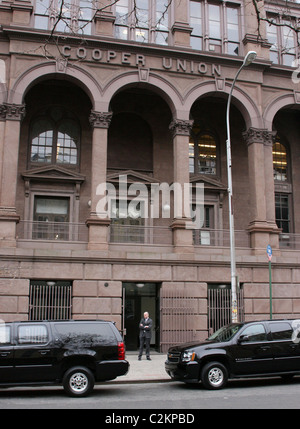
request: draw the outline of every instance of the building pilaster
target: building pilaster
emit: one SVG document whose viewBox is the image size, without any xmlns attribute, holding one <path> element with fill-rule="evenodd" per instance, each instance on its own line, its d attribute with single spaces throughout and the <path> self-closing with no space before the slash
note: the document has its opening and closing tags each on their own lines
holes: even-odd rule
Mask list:
<svg viewBox="0 0 300 429">
<path fill-rule="evenodd" d="M 186 193 L 189 192 L 189 184 L 189 139 L 193 121 L 187 120 L 180 120 L 176 119 L 171 122 L 169 127 L 173 134 L 174 183 L 182 194 L 182 199 L 177 199 L 177 208 L 174 203 L 174 218 L 171 225 L 173 232 L 173 243 L 175 252 L 182 253 L 190 253 L 194 251 L 193 242 L 193 229 L 187 228 L 190 218 L 185 212 L 184 201 L 190 201 L 190 195 Z"/>
<path fill-rule="evenodd" d="M 17 178 L 17 174 L 19 150 L 20 128 L 21 121 L 25 114 L 25 105 L 20 105 L 4 103 L 0 107 L 0 120 L 1 126 L 0 137 L 1 141 L 0 146 L 0 162 L 1 166 L 0 171 L 1 176 L 0 199 L 0 247 L 16 247 L 16 225 L 19 221 L 19 217 L 16 212 L 16 200 Z"/>
<path fill-rule="evenodd" d="M 113 37 L 114 35 L 114 28 L 115 16 L 113 15 L 112 8 L 112 2 L 109 0 L 102 0 L 101 5 L 101 6 L 97 11 L 95 17 L 95 30 L 97 35 L 99 35 L 109 37 Z"/>
<path fill-rule="evenodd" d="M 272 148 L 276 132 L 269 131 L 266 129 L 249 128 L 243 135 L 248 147 L 249 182 L 250 194 L 251 220 L 249 226 L 249 230 L 251 237 L 251 247 L 257 250 L 265 251 L 268 244 L 275 248 L 279 247 L 278 235 L 279 231 L 276 224 L 275 217 L 275 193 L 273 173 L 273 161 Z"/>
<path fill-rule="evenodd" d="M 188 2 L 184 2 L 180 0 L 174 0 L 174 20 L 173 24 L 171 28 L 172 34 L 173 36 L 174 46 L 190 47 L 190 34 L 192 33 L 192 29 L 189 24 L 188 7 Z"/>
<path fill-rule="evenodd" d="M 90 217 L 85 221 L 89 228 L 89 237 L 88 248 L 98 250 L 108 250 L 108 227 L 110 224 L 110 220 L 106 213 L 99 213 L 97 209 L 97 205 L 101 199 L 105 197 L 105 193 L 102 186 L 102 192 L 99 191 L 99 185 L 106 183 L 107 169 L 107 146 L 108 130 L 112 116 L 112 112 L 100 112 L 92 111 L 89 118 L 90 123 L 93 128 L 92 158 L 91 187 L 91 208 Z"/>
</svg>

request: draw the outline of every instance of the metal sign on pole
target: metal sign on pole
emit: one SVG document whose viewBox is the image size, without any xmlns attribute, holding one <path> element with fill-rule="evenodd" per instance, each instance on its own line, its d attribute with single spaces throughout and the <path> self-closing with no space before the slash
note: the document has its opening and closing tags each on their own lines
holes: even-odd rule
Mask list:
<svg viewBox="0 0 300 429">
<path fill-rule="evenodd" d="M 270 318 L 272 321 L 272 278 L 271 267 L 272 253 L 272 249 L 270 245 L 268 245 L 267 248 L 267 252 L 269 263 L 269 285 L 270 303 Z"/>
</svg>

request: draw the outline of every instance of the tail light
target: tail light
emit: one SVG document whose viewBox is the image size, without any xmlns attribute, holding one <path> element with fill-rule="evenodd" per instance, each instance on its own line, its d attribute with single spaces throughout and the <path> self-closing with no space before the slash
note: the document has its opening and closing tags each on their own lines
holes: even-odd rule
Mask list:
<svg viewBox="0 0 300 429">
<path fill-rule="evenodd" d="M 118 342 L 118 360 L 125 360 L 125 347 L 124 342 Z"/>
</svg>

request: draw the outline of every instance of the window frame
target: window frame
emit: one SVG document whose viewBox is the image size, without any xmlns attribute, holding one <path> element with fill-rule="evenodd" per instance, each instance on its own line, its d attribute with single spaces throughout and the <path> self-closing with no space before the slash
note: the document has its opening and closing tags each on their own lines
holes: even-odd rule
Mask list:
<svg viewBox="0 0 300 429">
<path fill-rule="evenodd" d="M 260 343 L 263 342 L 264 343 L 269 341 L 268 338 L 268 334 L 266 329 L 265 324 L 257 322 L 259 323 L 252 324 L 245 327 L 240 333 L 239 337 L 240 341 L 243 341 L 243 345 L 244 344 Z M 254 328 L 259 326 L 263 328 L 263 332 L 257 332 L 256 334 L 252 333 L 252 335 L 247 334 L 247 330 L 252 331 L 250 330 Z M 260 339 L 256 339 L 252 340 L 251 337 L 251 336 L 255 336 L 253 335 L 264 335 L 264 338 Z M 247 337 L 247 339 L 243 340 L 243 337 Z"/>
<path fill-rule="evenodd" d="M 70 3 L 66 3 L 66 5 L 70 5 L 69 10 L 69 15 L 64 18 L 70 25 L 67 26 L 68 30 L 61 28 L 61 24 L 63 21 L 56 23 L 56 19 L 58 15 L 60 8 L 60 0 L 48 0 L 48 4 L 45 8 L 45 13 L 39 10 L 38 4 L 39 4 L 38 0 L 35 1 L 32 26 L 36 29 L 45 29 L 46 19 L 47 21 L 47 31 L 53 31 L 60 33 L 74 34 L 89 35 L 93 34 L 94 24 L 94 16 L 97 10 L 97 9 L 94 5 L 94 0 L 90 2 L 94 7 L 91 11 L 91 16 L 86 19 L 80 19 L 80 15 L 82 8 L 80 5 L 81 2 L 87 3 L 85 0 L 70 0 Z M 42 20 L 44 24 L 38 25 L 37 23 L 38 19 Z M 87 23 L 82 26 L 78 26 L 78 22 L 82 22 Z"/>
<path fill-rule="evenodd" d="M 148 8 L 142 10 L 147 10 L 147 24 L 143 25 L 143 21 L 138 22 L 138 14 L 134 13 L 134 4 L 133 0 L 122 0 L 128 3 L 125 5 L 121 5 L 117 2 L 114 6 L 114 13 L 116 17 L 114 25 L 114 37 L 123 40 L 129 40 L 142 43 L 151 43 L 166 46 L 169 44 L 170 28 L 170 9 L 169 4 L 166 14 L 166 25 L 158 20 L 156 19 L 159 12 L 158 5 L 161 0 L 156 0 L 152 2 L 151 0 L 135 0 L 138 1 L 148 1 Z M 157 37 L 161 34 L 166 35 L 166 43 L 158 43 Z M 126 29 L 126 37 L 118 37 L 118 30 L 123 28 Z M 147 37 L 138 39 L 137 34 L 138 31 L 143 32 L 143 31 L 147 32 Z M 125 12 L 126 8 L 128 12 L 119 17 L 118 9 L 122 7 Z M 137 11 L 139 10 L 139 6 L 137 4 Z"/>
<path fill-rule="evenodd" d="M 44 323 L 34 323 L 32 324 L 20 324 L 17 326 L 16 339 L 17 344 L 21 346 L 25 346 L 32 345 L 32 346 L 37 345 L 37 346 L 44 345 L 48 344 L 50 340 L 50 336 L 48 326 Z M 30 329 L 34 328 L 35 330 L 39 327 L 43 327 L 46 332 L 47 336 L 48 337 L 42 337 L 41 341 L 37 340 L 35 341 L 31 341 L 35 334 L 31 334 L 31 336 L 28 340 L 24 340 L 20 341 L 20 330 L 23 329 Z"/>
<path fill-rule="evenodd" d="M 275 193 L 274 197 L 275 221 L 279 229 L 282 229 L 282 234 L 289 234 L 294 231 L 293 220 L 293 195 L 291 177 L 291 170 L 290 151 L 289 146 L 285 139 L 281 136 L 277 135 L 274 143 L 272 147 L 272 154 L 273 172 Z M 276 172 L 274 168 L 274 147 L 276 143 L 281 144 L 284 148 L 286 153 L 285 157 L 286 161 L 286 171 L 285 175 L 286 179 L 282 180 L 278 179 L 279 176 L 275 176 Z M 282 215 L 285 209 L 287 216 Z M 278 215 L 279 210 L 281 214 L 279 217 Z M 286 203 L 284 206 L 284 198 Z M 284 224 L 287 227 L 283 227 Z"/>
<path fill-rule="evenodd" d="M 273 342 L 286 341 L 292 341 L 293 329 L 290 323 L 289 322 L 281 321 L 277 321 L 279 322 L 271 323 L 269 326 L 269 330 L 271 337 L 271 341 Z M 290 336 L 289 337 L 277 338 L 276 333 L 277 335 L 281 333 L 287 333 L 285 332 L 289 332 Z M 288 327 L 290 329 L 284 329 L 286 330 L 281 329 L 284 327 Z M 277 329 L 275 331 L 275 328 L 279 328 Z"/>
<path fill-rule="evenodd" d="M 267 22 L 267 39 L 269 40 L 271 34 L 276 34 L 276 39 L 270 48 L 270 57 L 271 61 L 275 64 L 286 66 L 293 67 L 293 62 L 298 58 L 299 54 L 299 48 L 297 45 L 296 37 L 292 29 L 291 29 L 283 24 L 288 20 L 280 16 L 279 16 L 278 12 L 268 11 L 267 9 L 267 19 L 274 22 L 274 27 L 275 31 L 270 32 L 271 25 Z M 287 39 L 287 35 L 283 32 L 288 31 L 292 34 L 288 36 L 288 39 L 293 38 L 293 47 L 290 48 L 284 47 L 283 41 Z M 287 17 L 296 27 L 296 23 L 299 18 L 292 16 Z M 291 49 L 295 53 L 285 53 L 285 49 Z M 292 57 L 292 62 L 286 62 L 285 59 L 287 57 Z M 275 54 L 277 56 L 277 60 L 273 59 Z M 272 43 L 272 40 L 269 41 Z"/>
<path fill-rule="evenodd" d="M 287 234 L 293 233 L 292 232 L 291 209 L 290 196 L 289 194 L 280 192 L 275 192 L 275 220 L 277 225 L 279 229 L 282 229 L 282 233 Z M 284 209 L 287 209 L 287 217 L 282 217 L 282 213 Z M 284 207 L 282 203 L 282 198 L 285 198 L 288 204 Z M 279 217 L 277 216 L 277 212 L 278 208 L 280 210 L 281 216 Z M 277 197 L 281 198 L 280 199 L 280 205 L 277 204 Z M 283 223 L 287 224 L 287 230 L 285 230 L 286 228 L 283 228 Z"/>
<path fill-rule="evenodd" d="M 277 135 L 275 142 L 274 142 L 272 147 L 273 165 L 274 179 L 275 183 L 290 183 L 290 176 L 289 172 L 290 172 L 289 151 L 288 145 L 281 141 L 283 140 L 278 136 Z M 278 170 L 282 170 L 282 166 L 284 161 L 284 154 L 282 153 L 278 153 L 278 155 L 283 155 L 279 158 L 281 159 L 281 163 L 275 161 L 274 158 L 274 154 L 276 154 L 275 149 L 275 145 L 279 145 L 282 146 L 285 151 L 285 160 L 286 164 L 285 171 L 286 171 L 284 176 L 284 173 L 278 171 L 278 175 L 277 173 L 275 177 L 275 164 L 276 164 L 280 164 Z M 284 181 L 283 177 L 285 177 Z"/>
<path fill-rule="evenodd" d="M 192 129 L 190 133 L 189 144 L 189 175 L 204 175 L 210 177 L 215 177 L 218 175 L 219 157 L 219 147 L 218 140 L 216 134 L 212 130 L 208 129 L 202 129 L 197 124 L 193 124 L 195 125 Z M 199 148 L 201 140 L 204 136 L 208 136 L 214 140 L 215 146 L 215 166 L 211 167 L 204 166 L 202 170 L 200 165 L 199 167 L 200 155 Z M 205 172 L 204 169 L 206 168 L 210 168 L 215 170 L 215 172 Z M 198 133 L 192 131 L 198 126 L 200 129 Z M 192 145 L 193 147 L 193 156 L 190 156 L 190 151 Z M 213 155 L 207 157 L 207 159 L 213 159 Z M 193 171 L 190 169 L 193 168 Z"/>
<path fill-rule="evenodd" d="M 46 112 L 45 114 L 41 115 L 34 116 L 31 120 L 29 131 L 28 158 L 28 162 L 29 168 L 46 166 L 55 165 L 59 167 L 70 169 L 78 169 L 80 164 L 80 152 L 82 132 L 80 121 L 73 115 L 73 113 L 63 107 L 59 106 L 52 106 L 46 110 L 51 110 L 51 107 L 57 107 L 61 108 L 63 112 L 61 118 L 56 121 L 52 118 L 50 113 Z M 63 124 L 70 120 L 77 124 L 78 130 L 78 142 L 74 141 L 76 148 L 76 163 L 66 162 L 58 162 L 58 155 L 57 151 L 59 146 L 59 136 L 60 130 Z M 52 137 L 51 154 L 51 158 L 50 162 L 40 161 L 36 161 L 32 160 L 32 146 L 42 147 L 42 145 L 33 145 L 34 135 L 34 127 L 38 122 L 44 120 L 45 120 L 51 124 Z M 70 154 L 68 155 L 71 160 L 72 156 L 70 151 L 75 149 L 70 146 L 69 148 Z M 65 145 L 61 147 L 63 148 L 63 154 L 65 149 L 69 147 Z"/>
<path fill-rule="evenodd" d="M 49 241 L 53 240 L 58 241 L 69 241 L 73 234 L 72 224 L 74 223 L 74 193 L 63 192 L 59 193 L 46 192 L 42 193 L 33 191 L 31 194 L 31 214 L 30 218 L 32 222 L 26 234 L 33 240 L 45 240 Z M 61 222 L 56 221 L 36 220 L 35 217 L 36 202 L 38 198 L 51 199 L 55 199 L 68 200 L 68 220 Z M 77 215 L 75 214 L 75 215 L 77 219 Z"/>
<path fill-rule="evenodd" d="M 238 2 L 232 2 L 227 4 L 223 3 L 218 3 L 214 1 L 190 0 L 189 3 L 189 19 L 190 25 L 193 29 L 191 18 L 201 20 L 202 30 L 202 34 L 195 34 L 191 33 L 191 47 L 194 49 L 220 53 L 224 53 L 234 55 L 241 55 L 240 49 L 241 47 L 241 34 L 242 30 L 241 9 L 242 5 Z M 237 40 L 232 40 L 228 38 L 229 31 L 228 30 L 229 25 L 228 16 L 228 9 L 237 10 L 237 18 L 238 36 Z M 220 37 L 213 37 L 210 33 L 210 22 L 214 22 L 210 18 L 209 10 L 213 7 L 219 7 L 219 21 L 214 21 L 219 23 L 219 27 Z M 201 16 L 191 16 L 191 3 L 200 3 Z M 195 47 L 195 40 L 201 40 L 201 48 L 199 49 Z M 236 45 L 235 49 L 229 49 L 229 45 Z M 236 48 L 238 52 L 234 52 Z"/>
</svg>

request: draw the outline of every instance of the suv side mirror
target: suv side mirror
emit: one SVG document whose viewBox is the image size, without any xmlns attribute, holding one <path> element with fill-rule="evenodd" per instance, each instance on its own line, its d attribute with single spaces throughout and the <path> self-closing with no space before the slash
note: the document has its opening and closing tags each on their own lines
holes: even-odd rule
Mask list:
<svg viewBox="0 0 300 429">
<path fill-rule="evenodd" d="M 242 344 L 241 343 L 249 341 L 249 339 L 248 335 L 241 335 L 238 339 L 238 344 Z"/>
</svg>

